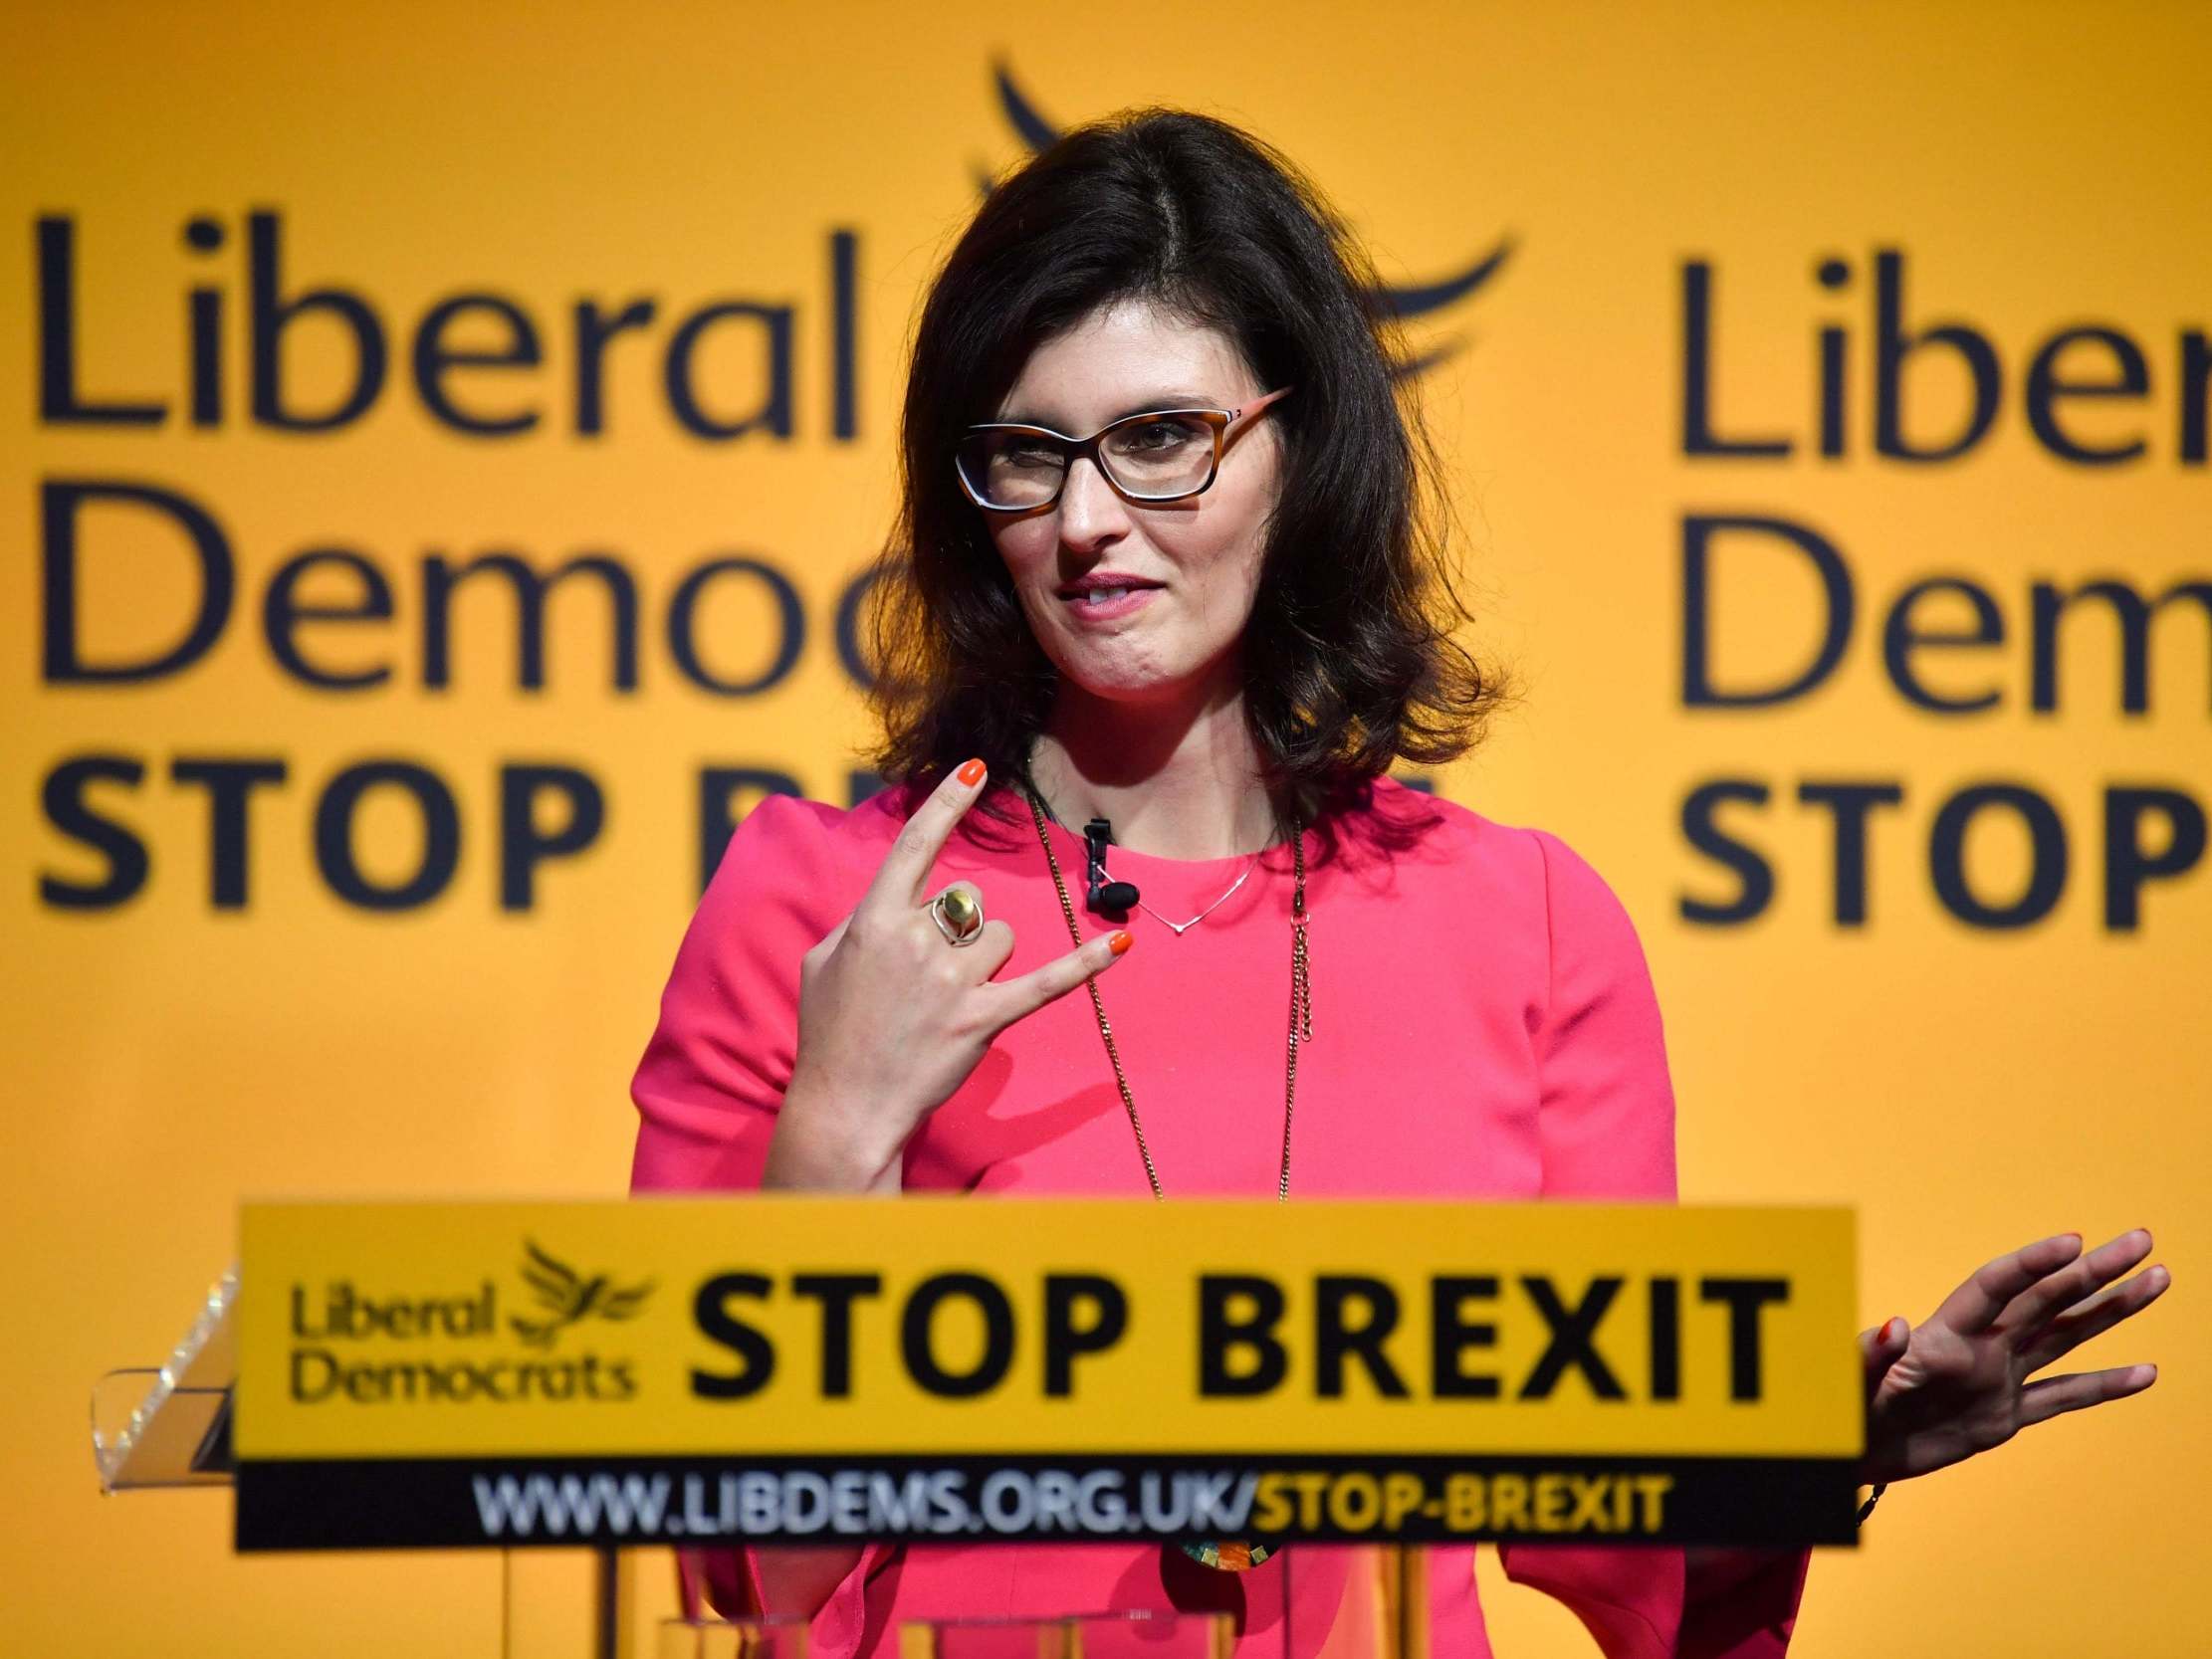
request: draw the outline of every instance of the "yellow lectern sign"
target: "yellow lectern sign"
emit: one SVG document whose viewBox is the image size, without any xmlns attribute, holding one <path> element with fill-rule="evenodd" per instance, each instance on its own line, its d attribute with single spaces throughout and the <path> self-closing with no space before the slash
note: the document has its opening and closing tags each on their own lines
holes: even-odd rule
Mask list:
<svg viewBox="0 0 2212 1659">
<path fill-rule="evenodd" d="M 820 1197 L 761 1195 L 584 1203 L 248 1205 L 237 1425 L 240 1548 L 883 1538 L 1566 1538 L 1656 1542 L 1847 1542 L 1863 1411 L 1855 1345 L 1854 1239 L 1849 1211 L 1631 1205 Z"/>
</svg>

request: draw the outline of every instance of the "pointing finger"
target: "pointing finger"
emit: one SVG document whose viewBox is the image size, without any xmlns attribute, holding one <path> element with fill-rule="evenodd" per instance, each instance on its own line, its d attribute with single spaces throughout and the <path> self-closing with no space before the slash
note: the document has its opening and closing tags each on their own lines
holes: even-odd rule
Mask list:
<svg viewBox="0 0 2212 1659">
<path fill-rule="evenodd" d="M 916 908 L 925 898 L 931 872 L 957 822 L 980 795 L 987 769 L 982 759 L 971 759 L 945 776 L 912 814 L 886 854 L 857 909 L 883 912 Z"/>
<path fill-rule="evenodd" d="M 1008 980 L 992 982 L 978 988 L 988 996 L 989 1020 L 995 1030 L 1001 1030 L 1075 988 L 1112 964 L 1134 941 L 1127 930 L 1094 938 L 1028 972 Z"/>
</svg>

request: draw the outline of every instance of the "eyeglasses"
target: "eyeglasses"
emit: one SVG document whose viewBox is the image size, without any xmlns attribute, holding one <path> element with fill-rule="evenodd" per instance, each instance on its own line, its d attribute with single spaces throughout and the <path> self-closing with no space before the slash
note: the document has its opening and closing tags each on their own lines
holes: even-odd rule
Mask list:
<svg viewBox="0 0 2212 1659">
<path fill-rule="evenodd" d="M 1217 474 L 1227 428 L 1246 415 L 1256 414 L 1295 388 L 1285 385 L 1237 409 L 1165 409 L 1129 415 L 1082 439 L 1034 425 L 991 422 L 968 427 L 955 448 L 956 471 L 966 494 L 979 507 L 992 512 L 1019 513 L 1042 510 L 1057 503 L 1074 459 L 1088 456 L 1116 493 L 1134 504 L 1153 505 L 1185 499 L 1206 492 Z"/>
</svg>

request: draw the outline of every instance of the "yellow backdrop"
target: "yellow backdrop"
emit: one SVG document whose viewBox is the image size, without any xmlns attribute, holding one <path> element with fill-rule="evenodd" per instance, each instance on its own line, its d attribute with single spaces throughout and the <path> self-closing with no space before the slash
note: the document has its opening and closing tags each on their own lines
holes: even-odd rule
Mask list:
<svg viewBox="0 0 2212 1659">
<path fill-rule="evenodd" d="M 10 1445 L 0 1601 L 22 1652 L 486 1654 L 499 1637 L 503 1578 L 493 1557 L 234 1559 L 221 1495 L 97 1499 L 82 1402 L 103 1367 L 159 1355 L 231 1249 L 240 1196 L 618 1192 L 633 1129 L 625 1088 L 699 880 L 706 813 L 776 781 L 842 803 L 859 714 L 837 644 L 841 600 L 887 522 L 902 351 L 922 288 L 990 176 L 1050 127 L 1148 101 L 1210 108 L 1281 142 L 1368 234 L 1393 285 L 1463 288 L 1415 319 L 1489 648 L 1522 670 L 1530 702 L 1438 789 L 1497 818 L 1559 830 L 1616 885 L 1642 930 L 1669 1023 L 1685 1198 L 1858 1205 L 1866 1321 L 1922 1316 L 1972 1266 L 2046 1232 L 2153 1226 L 2180 1287 L 2081 1364 L 2162 1361 L 2157 1387 L 1886 1497 L 1862 1552 L 1815 1562 L 1795 1652 L 2185 1654 L 2201 1643 L 2187 1590 L 2212 1524 L 2202 1325 L 2188 1315 L 2207 1199 L 2212 896 L 2202 830 L 2212 783 L 2207 458 L 2212 23 L 2199 7 L 1644 6 L 1084 8 L 1002 25 L 987 10 L 887 6 L 140 6 L 41 0 L 0 21 L 0 517 L 8 541 L 0 873 L 10 1146 L 0 1196 L 15 1274 L 0 1414 Z M 518 1571 L 522 1631 L 580 1653 L 585 1575 L 564 1557 Z M 1484 1560 L 1501 1652 L 1590 1652 L 1565 1610 L 1501 1580 Z M 525 627 L 509 579 L 582 560 Z"/>
</svg>

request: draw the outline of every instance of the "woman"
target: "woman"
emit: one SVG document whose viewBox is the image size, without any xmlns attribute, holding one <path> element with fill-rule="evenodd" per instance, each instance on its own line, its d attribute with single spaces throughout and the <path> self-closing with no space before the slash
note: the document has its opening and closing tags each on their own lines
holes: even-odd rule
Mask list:
<svg viewBox="0 0 2212 1659">
<path fill-rule="evenodd" d="M 881 793 L 849 811 L 772 796 L 740 825 L 687 933 L 632 1092 L 641 1114 L 634 1188 L 1315 1195 L 1673 1198 L 1673 1108 L 1658 1004 L 1633 924 L 1602 878 L 1555 834 L 1505 826 L 1391 779 L 1393 762 L 1442 763 L 1469 750 L 1507 692 L 1450 639 L 1464 614 L 1445 574 L 1435 454 L 1389 366 L 1395 330 L 1364 302 L 1375 275 L 1342 226 L 1279 153 L 1210 117 L 1153 110 L 1075 131 L 994 190 L 934 283 L 917 335 L 903 425 L 904 512 L 872 590 Z M 1230 1608 L 1248 1653 L 1319 1653 L 1332 1626 L 1367 1615 L 1369 1552 L 1296 1545 L 1244 1572 L 1219 1571 L 1171 1547 L 1092 1544 L 734 1551 L 695 1556 L 718 1606 L 811 1613 L 816 1655 L 886 1653 L 903 1618 L 1106 1608 Z M 1915 1333 L 1896 1320 L 1862 1337 L 1870 1387 L 1869 1482 L 1919 1474 L 2004 1439 L 2023 1422 L 2147 1386 L 2147 1366 L 2024 1384 L 2025 1374 L 2146 1304 L 2164 1285 L 2157 1268 L 2081 1305 L 2148 1252 L 2139 1232 L 2085 1255 L 2069 1234 L 1985 1266 Z M 1567 1600 L 1611 1655 L 1781 1653 L 1804 1579 L 1806 1553 L 1505 1547 L 1505 1571 Z M 1431 1553 L 1427 1628 L 1437 1654 L 1487 1653 L 1467 1547 Z M 1085 823 L 1110 823 L 1109 876 L 1138 890 L 1119 910 L 1087 904 Z"/>
</svg>

